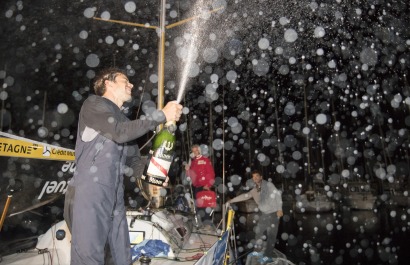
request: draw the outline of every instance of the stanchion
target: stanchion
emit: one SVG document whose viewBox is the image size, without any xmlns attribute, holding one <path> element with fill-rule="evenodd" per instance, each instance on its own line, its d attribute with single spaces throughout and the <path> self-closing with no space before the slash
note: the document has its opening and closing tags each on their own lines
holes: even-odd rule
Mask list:
<svg viewBox="0 0 410 265">
<path fill-rule="evenodd" d="M 12 198 L 14 193 L 19 192 L 22 190 L 22 184 L 21 180 L 16 180 L 14 184 L 13 185 L 9 185 L 6 190 L 7 192 L 7 199 L 3 210 L 2 215 L 0 219 L 0 230 L 1 232 L 9 207 L 11 202 L 11 198 Z"/>
<path fill-rule="evenodd" d="M 0 231 L 1 231 L 5 220 L 8 209 L 9 208 L 12 196 L 13 195 L 8 195 L 4 208 L 2 214 L 0 221 Z"/>
<path fill-rule="evenodd" d="M 227 226 L 226 230 L 230 229 L 232 225 L 234 217 L 235 211 L 231 209 L 228 210 L 227 222 Z"/>
</svg>

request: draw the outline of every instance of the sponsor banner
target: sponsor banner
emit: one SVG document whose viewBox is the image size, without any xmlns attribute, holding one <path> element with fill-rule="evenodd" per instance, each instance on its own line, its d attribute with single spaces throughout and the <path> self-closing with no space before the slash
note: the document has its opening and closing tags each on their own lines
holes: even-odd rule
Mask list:
<svg viewBox="0 0 410 265">
<path fill-rule="evenodd" d="M 75 154 L 74 150 L 60 147 L 52 145 L 45 144 L 38 142 L 34 142 L 15 139 L 6 138 L 0 137 L 0 156 L 16 157 L 38 159 L 56 160 L 63 161 L 73 161 L 75 158 Z"/>
<path fill-rule="evenodd" d="M 0 156 L 0 169 L 3 170 L 3 177 L 0 177 L 0 214 L 3 210 L 8 193 L 12 195 L 11 207 L 9 208 L 7 216 L 11 217 L 27 211 L 30 211 L 57 200 L 63 200 L 69 184 L 75 170 L 75 163 L 72 161 L 61 161 L 37 159 L 15 158 Z"/>
</svg>

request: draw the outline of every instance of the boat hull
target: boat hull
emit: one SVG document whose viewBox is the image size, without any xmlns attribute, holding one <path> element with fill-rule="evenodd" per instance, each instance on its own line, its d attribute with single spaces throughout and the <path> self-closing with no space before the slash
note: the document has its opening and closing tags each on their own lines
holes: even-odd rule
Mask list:
<svg viewBox="0 0 410 265">
<path fill-rule="evenodd" d="M 318 194 L 313 194 L 315 195 L 311 196 L 308 194 L 303 194 L 296 197 L 295 207 L 294 209 L 296 213 L 317 212 L 327 212 L 335 210 L 335 203 L 327 198 L 326 195 Z"/>
<path fill-rule="evenodd" d="M 131 240 L 130 244 L 130 248 L 136 246 L 144 240 L 157 239 L 170 246 L 169 251 L 165 256 L 157 259 L 153 258 L 150 265 L 163 264 L 174 264 L 176 259 L 186 261 L 181 264 L 194 264 L 219 238 L 215 231 L 197 231 L 193 232 L 193 219 L 179 214 L 174 214 L 164 210 L 159 210 L 148 217 L 137 211 L 131 211 L 127 212 L 127 221 L 129 225 L 130 235 Z M 65 265 L 70 265 L 71 235 L 65 221 L 61 221 L 52 226 L 46 233 L 39 236 L 38 241 L 34 249 L 30 249 L 26 251 L 13 254 L 2 257 L 1 265 L 50 265 L 55 264 L 54 261 L 58 260 L 58 264 Z M 133 264 L 141 264 L 137 260 Z"/>
<path fill-rule="evenodd" d="M 367 193 L 354 193 L 356 194 L 351 194 L 347 195 L 344 199 L 345 203 L 345 205 L 351 209 L 358 210 L 371 210 L 375 209 L 375 208 L 377 197 L 371 194 Z"/>
</svg>

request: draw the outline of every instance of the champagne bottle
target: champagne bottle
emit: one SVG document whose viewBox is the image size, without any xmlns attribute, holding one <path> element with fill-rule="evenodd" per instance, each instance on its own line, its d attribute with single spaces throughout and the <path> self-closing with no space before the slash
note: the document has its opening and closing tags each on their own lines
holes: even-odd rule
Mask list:
<svg viewBox="0 0 410 265">
<path fill-rule="evenodd" d="M 175 134 L 176 126 L 175 121 L 168 121 L 156 136 L 154 137 L 152 146 L 149 155 L 148 165 L 146 168 L 146 170 L 142 176 L 142 179 L 150 184 L 164 187 L 168 186 L 169 179 L 168 174 L 174 156 L 175 144 Z"/>
</svg>

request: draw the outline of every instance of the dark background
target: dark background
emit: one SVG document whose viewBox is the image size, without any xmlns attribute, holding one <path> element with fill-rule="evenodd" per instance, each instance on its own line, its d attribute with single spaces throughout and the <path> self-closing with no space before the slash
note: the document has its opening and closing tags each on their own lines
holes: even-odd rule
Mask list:
<svg viewBox="0 0 410 265">
<path fill-rule="evenodd" d="M 194 143 L 200 143 L 213 162 L 217 176 L 217 192 L 224 193 L 223 182 L 229 187 L 225 195 L 233 195 L 236 188 L 245 181 L 251 168 L 257 168 L 285 192 L 293 194 L 300 183 L 303 191 L 308 189 L 314 175 L 320 174 L 330 188 L 358 180 L 372 184 L 380 196 L 394 183 L 408 191 L 409 165 L 410 88 L 408 78 L 410 62 L 409 2 L 404 0 L 338 1 L 184 1 L 167 1 L 166 18 L 168 25 L 195 15 L 199 18 L 166 31 L 165 70 L 165 100 L 175 100 L 179 88 L 185 91 L 181 104 L 186 107 L 177 132 L 177 152 L 170 173 L 176 183 L 181 175 L 182 161 L 188 160 L 189 146 Z M 122 25 L 94 19 L 110 15 L 110 19 L 159 26 L 159 1 L 135 1 L 135 11 L 128 1 L 19 1 L 3 0 L 0 4 L 0 72 L 1 131 L 69 148 L 74 147 L 79 108 L 92 89 L 92 79 L 101 68 L 115 66 L 127 70 L 130 80 L 134 85 L 134 100 L 128 104 L 130 118 L 143 115 L 148 106 L 155 106 L 157 98 L 158 35 L 154 29 Z M 182 75 L 187 56 L 180 49 L 186 46 L 195 39 L 197 72 L 183 86 Z M 409 231 L 409 211 L 398 216 L 406 221 L 400 223 L 399 231 Z M 205 12 L 221 6 L 225 8 L 209 15 Z M 152 134 L 139 139 L 142 146 Z M 215 61 L 207 52 L 217 53 Z M 2 177 L 8 172 L 1 168 Z M 150 144 L 142 152 L 146 154 Z"/>
</svg>

